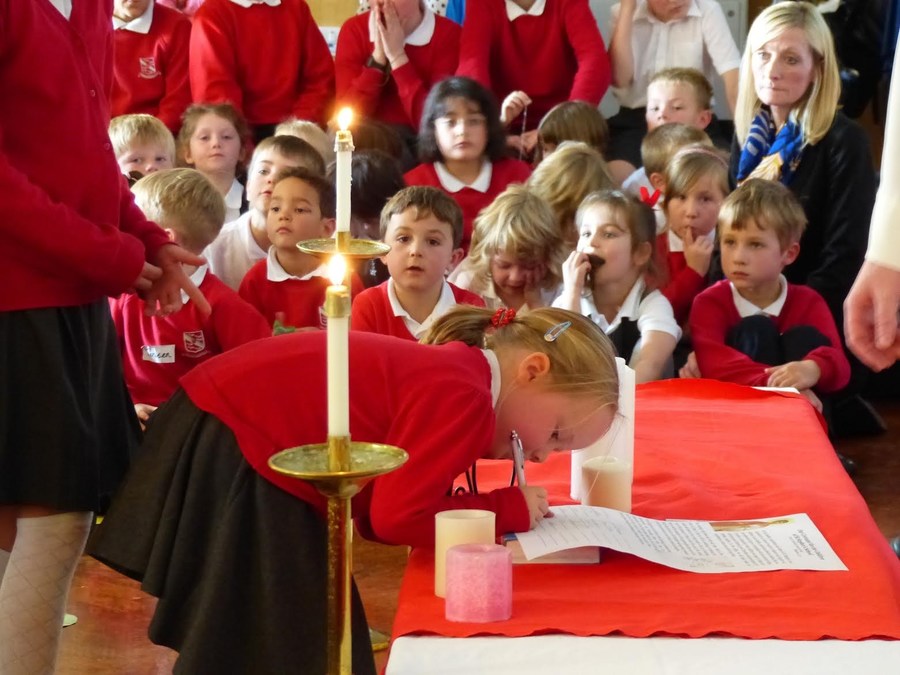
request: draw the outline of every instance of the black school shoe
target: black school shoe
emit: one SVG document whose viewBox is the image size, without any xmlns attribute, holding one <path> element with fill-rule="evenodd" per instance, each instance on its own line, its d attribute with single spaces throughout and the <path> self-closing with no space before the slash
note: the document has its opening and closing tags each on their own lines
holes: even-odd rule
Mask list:
<svg viewBox="0 0 900 675">
<path fill-rule="evenodd" d="M 871 404 L 857 394 L 842 399 L 836 400 L 832 411 L 832 422 L 834 435 L 838 438 L 848 438 L 880 435 L 888 429 L 885 422 Z"/>
<path fill-rule="evenodd" d="M 895 536 L 897 537 L 892 538 L 889 543 L 890 543 L 891 547 L 899 559 L 900 557 L 900 536 Z"/>
</svg>

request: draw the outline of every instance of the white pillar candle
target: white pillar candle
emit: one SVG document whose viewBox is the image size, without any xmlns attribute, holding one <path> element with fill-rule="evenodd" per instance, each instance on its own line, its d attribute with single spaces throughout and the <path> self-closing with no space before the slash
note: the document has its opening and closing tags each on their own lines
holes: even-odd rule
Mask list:
<svg viewBox="0 0 900 675">
<path fill-rule="evenodd" d="M 587 505 L 604 507 L 630 513 L 632 502 L 632 489 L 633 465 L 616 457 L 608 456 L 590 458 L 582 464 L 582 503 Z"/>
<path fill-rule="evenodd" d="M 512 613 L 512 556 L 509 548 L 496 544 L 467 544 L 451 547 L 447 553 L 445 618 L 449 621 L 460 622 L 484 622 L 503 621 L 509 619 Z"/>
<path fill-rule="evenodd" d="M 351 199 L 350 195 L 351 185 L 351 169 L 353 145 L 352 135 L 348 128 L 352 118 L 352 111 L 348 108 L 343 108 L 338 115 L 339 130 L 336 134 L 334 147 L 336 158 L 335 188 L 336 192 L 336 232 L 350 232 Z"/>
<path fill-rule="evenodd" d="M 346 437 L 350 435 L 349 428 L 349 349 L 350 301 L 349 288 L 342 283 L 346 272 L 346 265 L 341 255 L 335 255 L 329 264 L 328 275 L 333 285 L 327 288 L 325 304 L 327 319 L 327 392 L 328 414 L 328 435 L 336 437 Z"/>
<path fill-rule="evenodd" d="M 446 563 L 447 551 L 454 546 L 462 544 L 492 544 L 496 543 L 495 524 L 495 513 L 487 510 L 469 509 L 459 509 L 440 512 L 435 515 L 435 594 L 439 597 L 445 597 Z"/>
</svg>

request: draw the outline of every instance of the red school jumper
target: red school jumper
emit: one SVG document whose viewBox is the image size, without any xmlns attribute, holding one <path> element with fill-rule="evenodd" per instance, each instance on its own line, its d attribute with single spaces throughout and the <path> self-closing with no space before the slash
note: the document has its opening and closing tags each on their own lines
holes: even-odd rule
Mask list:
<svg viewBox="0 0 900 675">
<path fill-rule="evenodd" d="M 368 24 L 370 11 L 347 19 L 340 30 L 335 57 L 335 67 L 338 107 L 351 106 L 357 114 L 389 124 L 400 125 L 418 131 L 425 99 L 432 86 L 439 81 L 454 74 L 458 64 L 460 26 L 444 17 L 435 14 L 434 32 L 428 44 L 419 46 L 407 44 L 403 47 L 410 62 L 387 74 L 365 65 L 372 53 L 374 45 L 369 41 Z"/>
<path fill-rule="evenodd" d="M 490 450 L 495 431 L 495 417 L 492 405 L 490 368 L 481 350 L 458 343 L 429 346 L 365 332 L 350 332 L 350 433 L 353 440 L 392 444 L 405 450 L 410 458 L 399 469 L 374 479 L 352 500 L 353 515 L 364 537 L 392 544 L 434 547 L 434 515 L 441 510 L 460 508 L 490 509 L 496 513 L 496 532 L 525 531 L 530 526 L 527 505 L 519 488 L 504 488 L 481 494 L 447 496 L 454 479 Z M 285 448 L 322 441 L 327 437 L 326 337 L 323 331 L 287 335 L 237 348 L 192 370 L 180 382 L 195 406 L 217 417 L 233 431 L 244 457 L 259 474 L 282 489 L 312 504 L 324 515 L 326 499 L 309 484 L 277 474 L 266 465 L 269 457 Z"/>
<path fill-rule="evenodd" d="M 177 388 L 180 377 L 196 366 L 214 356 L 250 341 L 270 336 L 272 331 L 260 313 L 208 271 L 198 287 L 213 309 L 208 316 L 198 311 L 195 304 L 189 301 L 177 312 L 166 317 L 149 317 L 144 314 L 145 302 L 132 294 L 125 294 L 109 302 L 120 343 L 125 380 L 133 401 L 157 406 L 171 396 Z"/>
<path fill-rule="evenodd" d="M 656 240 L 657 258 L 665 264 L 667 272 L 665 285 L 659 290 L 667 298 L 672 306 L 675 318 L 680 326 L 684 326 L 690 315 L 692 303 L 697 295 L 703 291 L 707 284 L 706 279 L 687 265 L 684 253 L 680 251 L 670 252 L 668 244 L 668 230 L 658 235 Z"/>
<path fill-rule="evenodd" d="M 722 280 L 699 294 L 694 301 L 690 316 L 690 325 L 694 347 L 699 367 L 703 377 L 752 386 L 766 386 L 769 376 L 763 371 L 770 366 L 753 361 L 749 357 L 725 344 L 727 333 L 742 320 L 735 305 L 729 280 Z M 772 319 L 776 324 L 780 334 L 791 328 L 802 325 L 814 327 L 830 341 L 832 347 L 820 347 L 811 351 L 805 358 L 813 361 L 820 367 L 821 377 L 814 389 L 823 393 L 838 391 L 846 385 L 850 376 L 850 366 L 842 347 L 834 320 L 823 298 L 809 286 L 788 284 L 785 302 L 780 314 Z"/>
<path fill-rule="evenodd" d="M 231 102 L 253 126 L 276 124 L 291 116 L 325 125 L 334 94 L 334 65 L 329 49 L 304 0 L 282 0 L 281 5 L 254 4 L 246 9 L 229 0 L 206 0 L 194 17 L 190 43 L 190 78 L 193 100 L 197 102 Z"/>
<path fill-rule="evenodd" d="M 176 135 L 180 127 L 182 114 L 192 101 L 188 73 L 188 58 L 191 23 L 181 12 L 153 3 L 152 8 L 153 16 L 149 33 L 143 34 L 122 28 L 113 31 L 114 75 L 110 104 L 112 116 L 142 113 L 156 116 Z"/>
<path fill-rule="evenodd" d="M 555 105 L 566 100 L 581 100 L 597 106 L 611 82 L 611 69 L 604 43 L 587 0 L 547 0 L 543 13 L 539 16 L 523 15 L 510 22 L 504 0 L 479 0 L 466 3 L 466 13 L 461 36 L 458 75 L 471 77 L 492 91 L 500 102 L 512 91 L 521 90 L 530 96 L 533 102 L 528 111 L 528 129 L 536 129 L 543 116 Z"/>
<path fill-rule="evenodd" d="M 404 321 L 404 317 L 394 315 L 388 294 L 388 285 L 386 281 L 379 285 L 365 290 L 354 300 L 353 305 L 351 326 L 353 330 L 372 332 L 410 340 L 417 341 L 416 337 L 411 334 Z M 450 287 L 457 304 L 464 304 L 479 307 L 485 307 L 484 301 L 479 295 L 456 286 L 450 282 Z"/>
<path fill-rule="evenodd" d="M 404 178 L 408 186 L 418 185 L 435 187 L 442 190 L 457 202 L 463 213 L 463 234 L 461 246 L 466 254 L 468 253 L 473 227 L 473 221 L 481 210 L 487 206 L 512 183 L 524 183 L 532 173 L 529 165 L 517 159 L 506 158 L 493 162 L 491 180 L 487 191 L 483 193 L 470 187 L 464 187 L 456 192 L 449 192 L 444 188 L 432 163 L 419 165 L 405 174 Z"/>
</svg>

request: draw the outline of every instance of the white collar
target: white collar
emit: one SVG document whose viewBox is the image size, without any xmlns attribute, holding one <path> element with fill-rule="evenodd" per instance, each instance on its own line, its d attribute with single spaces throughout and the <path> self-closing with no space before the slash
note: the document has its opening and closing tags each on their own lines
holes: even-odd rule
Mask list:
<svg viewBox="0 0 900 675">
<path fill-rule="evenodd" d="M 638 315 L 645 288 L 645 282 L 642 276 L 635 282 L 619 309 L 612 322 L 608 322 L 605 317 L 598 309 L 594 301 L 592 293 L 589 292 L 581 298 L 582 313 L 587 315 L 608 334 L 617 328 L 622 319 L 633 319 Z"/>
<path fill-rule="evenodd" d="M 501 375 L 500 366 L 498 358 L 493 350 L 482 349 L 482 353 L 487 361 L 491 372 L 491 387 L 492 404 L 495 409 L 499 399 L 501 383 Z"/>
<path fill-rule="evenodd" d="M 439 299 L 432 311 L 426 319 L 420 323 L 414 319 L 400 303 L 394 287 L 394 280 L 390 277 L 387 282 L 387 294 L 392 311 L 395 317 L 402 317 L 406 326 L 414 337 L 418 339 L 429 329 L 434 321 L 456 305 L 456 301 L 449 283 L 444 281 Z"/>
<path fill-rule="evenodd" d="M 413 46 L 423 46 L 429 44 L 433 36 L 436 22 L 434 12 L 426 6 L 423 11 L 423 17 L 421 23 L 405 38 L 405 44 Z"/>
<path fill-rule="evenodd" d="M 242 7 L 247 8 L 257 4 L 265 4 L 274 7 L 281 5 L 281 0 L 230 0 L 234 3 Z"/>
<path fill-rule="evenodd" d="M 154 2 L 150 1 L 147 9 L 144 14 L 128 22 L 126 22 L 113 16 L 112 20 L 113 30 L 122 29 L 145 35 L 149 33 L 153 18 Z"/>
<path fill-rule="evenodd" d="M 244 190 L 244 186 L 235 178 L 231 187 L 224 198 L 225 204 L 228 209 L 239 210 L 242 204 Z"/>
<path fill-rule="evenodd" d="M 480 173 L 472 184 L 468 185 L 462 182 L 450 173 L 442 162 L 435 162 L 434 166 L 438 179 L 442 186 L 447 192 L 454 193 L 458 192 L 467 187 L 482 193 L 486 193 L 490 186 L 492 175 L 492 163 L 484 160 Z"/>
<path fill-rule="evenodd" d="M 509 21 L 513 21 L 522 16 L 541 16 L 545 10 L 546 0 L 537 0 L 527 11 L 511 0 L 505 0 L 506 12 Z"/>
<path fill-rule="evenodd" d="M 51 4 L 69 21 L 71 15 L 72 9 L 72 0 L 50 0 Z"/>
<path fill-rule="evenodd" d="M 668 229 L 668 252 L 684 252 L 684 242 L 672 229 Z M 710 242 L 714 243 L 716 230 L 714 229 L 704 236 L 711 241 Z"/>
<path fill-rule="evenodd" d="M 209 268 L 208 264 L 204 264 L 197 268 L 190 276 L 190 280 L 198 289 L 204 280 Z M 184 290 L 181 290 L 181 296 L 182 304 L 187 304 L 190 298 Z"/>
<path fill-rule="evenodd" d="M 778 317 L 780 314 L 786 301 L 788 286 L 786 279 L 784 275 L 779 275 L 779 282 L 781 290 L 777 299 L 765 308 L 761 308 L 744 298 L 738 291 L 733 284 L 729 282 L 735 306 L 742 319 L 751 316 L 759 314 L 764 314 L 773 317 Z"/>
<path fill-rule="evenodd" d="M 288 273 L 278 261 L 276 254 L 276 250 L 274 246 L 270 246 L 267 255 L 267 280 L 273 282 L 281 282 L 289 280 L 309 280 L 318 277 L 327 277 L 327 267 L 324 263 L 309 273 L 302 277 L 298 277 Z"/>
<path fill-rule="evenodd" d="M 647 0 L 639 0 L 634 16 L 634 20 L 644 20 L 653 23 L 664 25 L 672 22 L 663 22 L 650 12 Z M 700 17 L 702 14 L 696 0 L 691 0 L 691 4 L 685 17 Z M 680 21 L 685 19 L 680 19 Z"/>
</svg>

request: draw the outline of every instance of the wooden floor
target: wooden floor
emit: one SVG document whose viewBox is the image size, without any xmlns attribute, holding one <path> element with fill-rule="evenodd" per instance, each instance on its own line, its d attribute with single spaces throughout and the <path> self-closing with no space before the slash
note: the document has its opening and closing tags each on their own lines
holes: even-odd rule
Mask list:
<svg viewBox="0 0 900 675">
<path fill-rule="evenodd" d="M 58 675 L 161 675 L 170 672 L 175 656 L 170 650 L 153 645 L 146 639 L 146 631 L 154 603 L 153 599 L 141 592 L 136 584 L 89 558 L 84 558 L 78 568 L 69 603 L 69 611 L 79 616 L 78 623 L 64 630 Z M 900 398 L 873 401 L 887 423 L 890 431 L 877 437 L 839 441 L 836 446 L 840 452 L 858 461 L 859 469 L 855 481 L 885 537 L 900 535 Z M 367 609 L 370 625 L 389 634 L 397 600 L 397 595 L 406 555 L 405 548 L 384 546 L 367 542 L 357 537 L 354 546 L 354 573 Z M 379 668 L 384 664 L 386 652 L 375 655 Z"/>
</svg>

